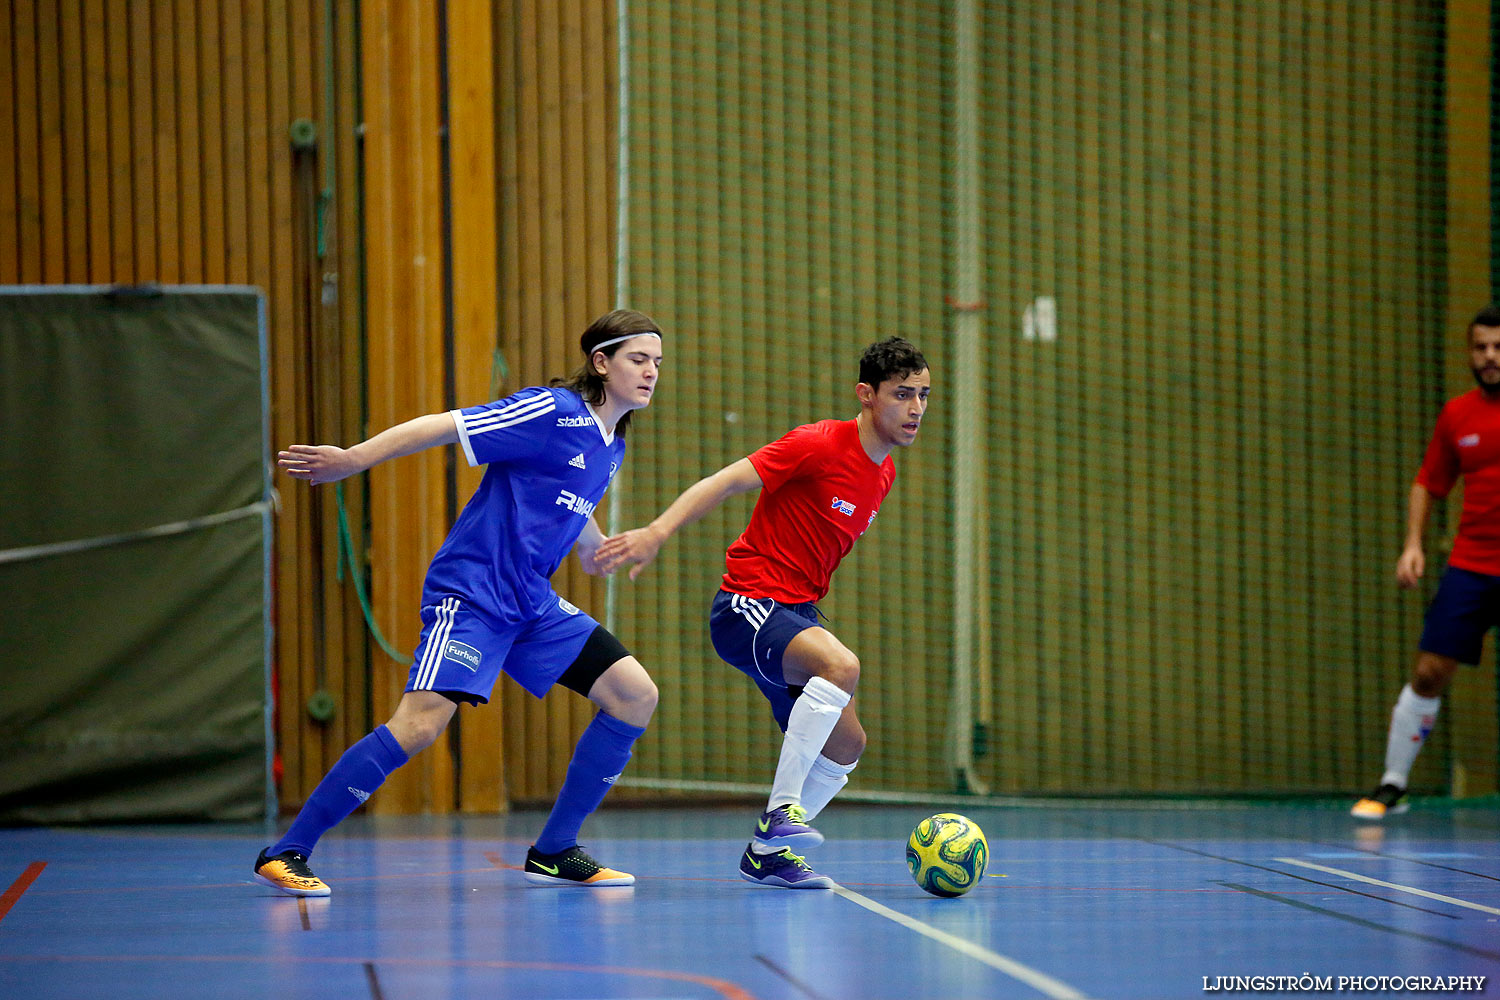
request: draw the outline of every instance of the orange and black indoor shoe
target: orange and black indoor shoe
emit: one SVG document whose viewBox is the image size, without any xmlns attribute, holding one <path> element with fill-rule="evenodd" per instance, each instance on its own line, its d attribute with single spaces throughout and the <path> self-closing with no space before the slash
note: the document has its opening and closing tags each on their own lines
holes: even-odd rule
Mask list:
<svg viewBox="0 0 1500 1000">
<path fill-rule="evenodd" d="M 256 880 L 290 895 L 302 897 L 325 897 L 331 894 L 330 887 L 315 875 L 309 867 L 305 855 L 292 851 L 286 851 L 269 858 L 264 849 L 256 860 L 253 870 Z"/>
<path fill-rule="evenodd" d="M 523 870 L 525 878 L 534 884 L 549 886 L 575 886 L 600 887 L 633 885 L 636 879 L 633 875 L 602 866 L 578 846 L 551 855 L 539 853 L 534 846 L 529 848 Z"/>
</svg>

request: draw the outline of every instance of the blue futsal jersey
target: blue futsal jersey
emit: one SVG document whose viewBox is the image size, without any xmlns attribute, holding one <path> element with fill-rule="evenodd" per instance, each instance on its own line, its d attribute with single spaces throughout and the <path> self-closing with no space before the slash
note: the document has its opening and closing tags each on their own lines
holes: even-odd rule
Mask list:
<svg viewBox="0 0 1500 1000">
<path fill-rule="evenodd" d="M 430 566 L 424 587 L 423 606 L 434 606 L 452 594 L 500 622 L 523 622 L 541 614 L 557 602 L 549 581 L 573 546 L 623 461 L 625 442 L 613 433 L 607 435 L 593 409 L 579 396 L 567 388 L 526 388 L 503 400 L 452 411 L 464 453 L 470 465 L 488 465 L 480 486 L 464 509 Z"/>
</svg>

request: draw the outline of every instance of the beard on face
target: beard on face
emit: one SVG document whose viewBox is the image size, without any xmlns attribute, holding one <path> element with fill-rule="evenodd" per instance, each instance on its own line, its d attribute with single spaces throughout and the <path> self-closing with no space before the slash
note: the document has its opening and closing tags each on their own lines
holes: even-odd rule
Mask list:
<svg viewBox="0 0 1500 1000">
<path fill-rule="evenodd" d="M 1490 382 L 1485 381 L 1484 376 L 1485 372 L 1495 372 L 1500 376 L 1500 367 L 1489 365 L 1471 366 L 1471 371 L 1479 387 L 1488 395 L 1500 395 L 1500 377 Z"/>
</svg>

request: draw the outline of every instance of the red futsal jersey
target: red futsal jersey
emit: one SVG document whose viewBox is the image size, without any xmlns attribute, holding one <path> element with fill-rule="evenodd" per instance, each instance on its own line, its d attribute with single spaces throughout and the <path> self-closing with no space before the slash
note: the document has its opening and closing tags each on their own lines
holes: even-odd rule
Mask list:
<svg viewBox="0 0 1500 1000">
<path fill-rule="evenodd" d="M 794 429 L 748 456 L 764 485 L 746 530 L 727 550 L 723 588 L 733 593 L 787 603 L 819 601 L 828 591 L 831 575 L 859 537 L 866 531 L 894 482 L 894 463 L 888 455 L 879 465 L 872 461 L 861 445 L 856 420 L 826 420 Z"/>
<path fill-rule="evenodd" d="M 1449 400 L 1441 412 L 1416 481 L 1436 498 L 1446 497 L 1461 475 L 1464 479 L 1463 503 L 1458 533 L 1448 562 L 1451 566 L 1500 577 L 1500 401 L 1488 399 L 1479 388 Z"/>
</svg>

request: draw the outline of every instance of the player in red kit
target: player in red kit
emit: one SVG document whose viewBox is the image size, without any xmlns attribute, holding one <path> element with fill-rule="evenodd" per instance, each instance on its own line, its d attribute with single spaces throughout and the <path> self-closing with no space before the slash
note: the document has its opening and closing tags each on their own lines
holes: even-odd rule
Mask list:
<svg viewBox="0 0 1500 1000">
<path fill-rule="evenodd" d="M 895 478 L 892 450 L 913 444 L 926 408 L 932 382 L 926 361 L 910 342 L 894 337 L 868 347 L 861 358 L 855 392 L 861 407 L 855 420 L 828 420 L 801 426 L 688 488 L 651 524 L 605 540 L 596 556 L 604 573 L 634 562 L 633 580 L 677 530 L 696 521 L 730 497 L 757 489 L 761 492 L 746 530 L 728 549 L 722 586 L 710 611 L 710 633 L 718 655 L 756 682 L 785 736 L 769 799 L 740 863 L 741 876 L 757 884 L 788 888 L 832 888 L 832 880 L 813 871 L 795 851 L 819 845 L 824 837 L 809 823 L 846 783 L 867 742 L 852 701 L 860 673 L 860 659 L 819 623 L 816 602 L 827 593 L 833 571 L 873 521 Z"/>
<path fill-rule="evenodd" d="M 1458 533 L 1443 576 L 1428 611 L 1411 680 L 1402 690 L 1391 715 L 1384 772 L 1376 789 L 1350 810 L 1355 817 L 1376 820 L 1407 810 L 1405 796 L 1410 770 L 1436 719 L 1441 697 L 1461 663 L 1478 664 L 1486 631 L 1500 623 L 1500 308 L 1491 305 L 1475 316 L 1468 330 L 1471 368 L 1479 387 L 1448 401 L 1442 411 L 1409 498 L 1406 540 L 1395 569 L 1401 588 L 1415 588 L 1425 571 L 1423 535 L 1433 501 L 1446 497 L 1461 476 L 1465 482 Z"/>
</svg>

